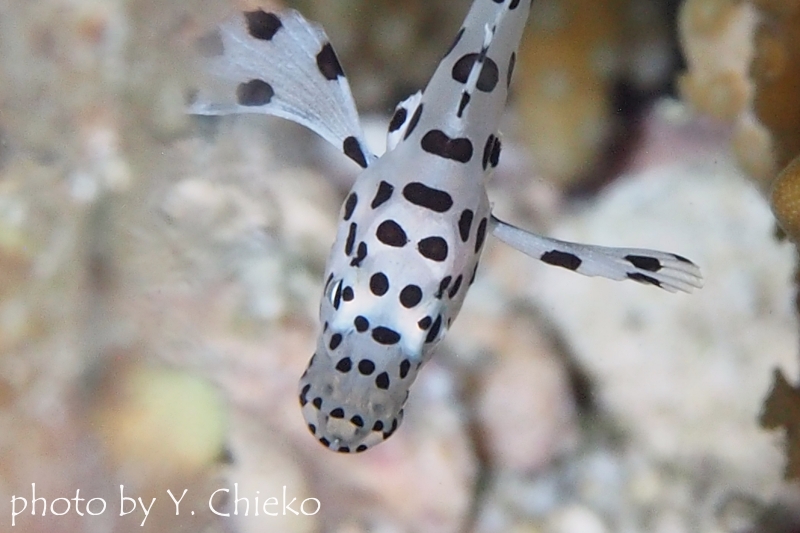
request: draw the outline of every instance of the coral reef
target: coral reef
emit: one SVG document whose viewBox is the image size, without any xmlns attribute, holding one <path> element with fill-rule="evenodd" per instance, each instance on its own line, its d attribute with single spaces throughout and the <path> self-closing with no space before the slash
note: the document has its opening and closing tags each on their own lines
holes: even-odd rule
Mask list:
<svg viewBox="0 0 800 533">
<path fill-rule="evenodd" d="M 770 200 L 774 215 L 782 231 L 796 244 L 800 241 L 800 106 L 797 95 L 800 90 L 800 9 L 795 1 L 743 0 L 686 0 L 681 13 L 681 36 L 689 70 L 680 80 L 683 95 L 697 110 L 734 125 L 732 144 L 740 163 Z M 788 385 L 782 375 L 778 373 L 771 396 L 766 399 L 762 423 L 766 428 L 787 427 L 787 477 L 798 478 L 796 460 L 800 443 L 793 428 L 800 421 L 791 410 L 779 414 L 780 406 L 786 406 Z"/>
<path fill-rule="evenodd" d="M 797 243 L 800 238 L 800 155 L 794 159 L 776 177 L 772 186 L 771 195 L 772 210 L 782 229 Z"/>
<path fill-rule="evenodd" d="M 618 14 L 622 2 L 602 3 L 574 1 L 548 1 L 538 3 L 531 16 L 531 24 L 520 49 L 519 60 L 520 67 L 516 87 L 523 134 L 530 144 L 532 156 L 544 175 L 563 181 L 584 175 L 598 160 L 600 152 L 609 138 L 613 111 L 610 104 L 614 80 L 619 75 L 621 24 Z"/>
<path fill-rule="evenodd" d="M 800 215 L 793 206 L 800 198 L 800 194 L 797 190 L 798 166 L 796 159 L 800 156 L 800 105 L 797 95 L 800 90 L 800 9 L 794 4 L 784 5 L 779 2 L 758 2 L 763 21 L 756 36 L 756 55 L 752 69 L 756 84 L 754 103 L 759 120 L 769 129 L 773 139 L 777 168 L 783 169 L 774 182 L 771 193 L 773 211 L 783 230 L 796 242 L 800 242 Z"/>
<path fill-rule="evenodd" d="M 800 422 L 800 390 L 791 386 L 780 369 L 776 369 L 774 373 L 772 389 L 764 404 L 763 410 L 761 414 L 761 424 L 768 429 L 782 428 L 786 430 L 787 443 L 786 448 L 787 461 L 785 473 L 786 478 L 800 478 Z"/>
<path fill-rule="evenodd" d="M 761 19 L 755 38 L 756 51 L 752 67 L 752 72 L 755 83 L 754 108 L 760 122 L 766 126 L 773 138 L 777 168 L 783 168 L 793 159 L 800 154 L 800 105 L 797 95 L 800 90 L 800 7 L 793 1 L 786 2 L 763 0 L 755 0 Z"/>
<path fill-rule="evenodd" d="M 589 448 L 570 456 L 570 462 L 587 461 L 576 467 L 584 476 L 593 464 L 597 494 L 553 464 L 533 480 L 512 473 L 498 480 L 484 516 L 489 531 L 501 531 L 514 521 L 498 509 L 512 509 L 512 515 L 552 517 L 553 509 L 571 510 L 569 503 L 591 511 L 607 530 L 726 530 L 739 520 L 755 528 L 762 515 L 783 513 L 790 503 L 765 504 L 781 493 L 782 456 L 775 437 L 757 427 L 759 405 L 769 386 L 771 369 L 777 365 L 788 375 L 796 375 L 799 364 L 794 354 L 798 339 L 791 294 L 794 255 L 791 245 L 772 240 L 772 220 L 767 206 L 726 154 L 724 133 L 704 130 L 702 123 L 669 125 L 669 117 L 677 115 L 670 104 L 649 118 L 648 149 L 640 171 L 620 178 L 586 207 L 556 220 L 547 232 L 561 239 L 614 244 L 657 245 L 698 259 L 707 281 L 702 291 L 682 299 L 592 279 L 576 279 L 564 271 L 542 268 L 498 245 L 490 248 L 482 266 L 490 279 L 545 310 L 566 343 L 565 350 L 587 374 L 593 408 L 583 412 L 584 429 L 579 442 Z M 697 151 L 684 150 L 680 161 L 674 159 L 675 138 L 689 138 Z M 711 506 L 721 510 L 717 516 L 699 510 Z M 607 440 L 596 441 L 598 428 Z M 563 486 L 565 479 L 573 480 L 574 485 Z M 622 507 L 628 512 L 607 512 Z"/>
<path fill-rule="evenodd" d="M 781 460 L 770 436 L 755 425 L 760 402 L 769 387 L 771 369 L 778 364 L 793 376 L 800 366 L 793 354 L 798 338 L 793 317 L 791 293 L 793 252 L 790 245 L 773 242 L 771 214 L 758 196 L 720 152 L 712 163 L 688 160 L 643 171 L 632 180 L 621 180 L 598 198 L 596 205 L 551 230 L 554 235 L 567 240 L 642 244 L 653 239 L 662 246 L 696 258 L 704 267 L 705 287 L 691 298 L 672 298 L 588 280 L 567 279 L 560 271 L 543 271 L 527 286 L 527 293 L 547 310 L 570 341 L 570 351 L 594 382 L 602 385 L 595 397 L 604 412 L 609 412 L 642 448 L 657 457 L 713 457 L 728 474 L 754 485 L 758 479 L 775 481 Z M 497 261 L 511 268 L 504 279 L 519 279 L 529 267 L 503 251 Z M 679 244 L 674 238 L 702 226 L 704 231 Z M 693 211 L 692 198 L 705 198 L 702 211 Z M 725 435 L 737 434 L 737 446 L 731 446 Z M 596 357 L 596 353 L 614 354 L 614 358 Z"/>
<path fill-rule="evenodd" d="M 693 297 L 656 294 L 638 285 L 576 278 L 492 243 L 447 344 L 417 378 L 401 430 L 389 442 L 356 457 L 331 454 L 310 438 L 297 408 L 296 383 L 313 349 L 321 276 L 345 188 L 333 178 L 342 169 L 318 168 L 324 159 L 305 133 L 282 121 L 257 116 L 210 120 L 184 116 L 184 98 L 199 79 L 188 44 L 232 8 L 223 0 L 166 3 L 149 0 L 5 2 L 0 8 L 0 429 L 0 505 L 5 521 L 12 517 L 12 497 L 43 498 L 103 497 L 110 506 L 101 516 L 25 512 L 14 518 L 24 531 L 123 531 L 160 530 L 317 532 L 322 531 L 741 531 L 796 526 L 797 496 L 782 486 L 780 449 L 774 438 L 754 428 L 757 407 L 774 364 L 796 376 L 796 361 L 788 359 L 798 341 L 789 298 L 791 248 L 771 241 L 768 211 L 727 159 L 719 132 L 700 125 L 675 103 L 648 117 L 631 173 L 590 203 L 565 205 L 530 183 L 530 166 L 502 167 L 528 149 L 509 136 L 499 172 L 516 173 L 490 193 L 500 212 L 513 205 L 518 223 L 566 238 L 667 248 L 699 259 L 709 285 Z M 362 73 L 362 99 L 383 110 L 402 85 L 420 86 L 451 36 L 463 12 L 418 2 L 381 2 L 302 2 L 312 19 L 324 9 L 340 11 L 342 48 L 363 49 L 364 62 L 342 59 L 347 69 Z M 769 426 L 798 427 L 781 402 L 795 400 L 787 382 L 780 382 L 762 420 Z M 619 19 L 610 19 L 582 47 L 583 60 L 605 42 L 632 43 Z M 126 497 L 157 498 L 148 517 L 141 510 L 120 517 L 120 485 Z M 315 515 L 264 514 L 285 491 L 295 510 L 321 508 Z M 605 108 L 609 86 L 602 67 L 590 75 L 606 92 L 592 106 Z M 658 41 L 663 20 L 637 28 Z M 177 516 L 166 489 L 186 493 Z M 375 67 L 394 68 L 390 78 L 368 77 Z M 386 25 L 406 44 L 395 47 Z"/>
<path fill-rule="evenodd" d="M 205 24 L 223 12 L 217 3 L 200 1 L 163 9 L 153 2 L 84 2 L 5 3 L 1 8 L 0 121 L 3 125 L 2 204 L 2 247 L 3 279 L 0 372 L 3 403 L 0 454 L 3 502 L 11 502 L 13 495 L 32 499 L 34 489 L 49 502 L 64 497 L 103 497 L 110 507 L 92 527 L 125 530 L 139 526 L 116 519 L 122 483 L 131 494 L 181 486 L 198 496 L 217 465 L 226 433 L 219 392 L 208 388 L 207 380 L 167 368 L 157 359 L 158 331 L 145 331 L 135 305 L 152 280 L 164 275 L 167 263 L 144 260 L 154 224 L 146 193 L 157 179 L 175 172 L 174 161 L 164 158 L 164 142 L 184 132 L 189 122 L 182 109 L 192 63 L 179 44 L 184 30 Z M 54 505 L 36 516 L 26 513 L 24 527 L 27 531 L 85 530 L 87 516 L 83 509 L 56 515 Z M 176 527 L 175 515 L 166 506 L 149 518 L 165 528 Z M 192 400 L 191 405 L 170 400 L 171 393 Z M 210 513 L 199 512 L 197 524 L 202 528 Z M 194 494 L 190 499 L 199 511 L 203 508 Z M 193 409 L 217 405 L 198 414 Z"/>
<path fill-rule="evenodd" d="M 613 146 L 629 146 L 639 103 L 649 93 L 658 92 L 668 80 L 675 63 L 667 15 L 669 2 L 615 0 L 611 2 L 595 2 L 579 0 L 545 0 L 534 3 L 529 28 L 520 48 L 518 75 L 515 85 L 516 104 L 520 117 L 517 129 L 526 141 L 536 168 L 545 178 L 564 187 L 576 184 L 590 177 L 596 179 L 609 158 L 616 156 Z M 620 99 L 620 87 L 628 88 L 624 98 Z"/>
<path fill-rule="evenodd" d="M 741 165 L 759 185 L 763 192 L 770 195 L 775 215 L 784 231 L 795 241 L 799 239 L 797 214 L 792 208 L 796 195 L 792 182 L 794 175 L 790 162 L 800 154 L 800 105 L 796 96 L 800 88 L 800 11 L 794 2 L 782 2 L 734 0 L 685 0 L 680 13 L 681 44 L 687 59 L 688 70 L 678 80 L 683 97 L 699 112 L 731 124 L 733 128 L 732 145 Z M 785 169 L 777 181 L 775 175 Z"/>
<path fill-rule="evenodd" d="M 754 37 L 758 23 L 757 9 L 751 2 L 735 0 L 686 0 L 681 7 L 679 18 L 680 39 L 688 70 L 679 77 L 678 84 L 682 96 L 696 111 L 733 125 L 732 143 L 739 163 L 767 191 L 777 165 L 774 158 L 772 136 L 756 115 L 754 107 L 755 81 L 751 75 L 751 64 L 757 52 Z"/>
</svg>

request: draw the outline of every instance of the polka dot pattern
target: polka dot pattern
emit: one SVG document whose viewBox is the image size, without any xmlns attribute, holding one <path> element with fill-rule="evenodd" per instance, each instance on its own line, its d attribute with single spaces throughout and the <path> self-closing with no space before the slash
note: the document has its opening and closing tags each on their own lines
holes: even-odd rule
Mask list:
<svg viewBox="0 0 800 533">
<path fill-rule="evenodd" d="M 389 281 L 386 275 L 380 272 L 379 272 L 371 276 L 369 284 L 370 284 L 370 289 L 373 294 L 377 296 L 384 296 L 389 289 Z"/>
<path fill-rule="evenodd" d="M 441 130 L 431 130 L 424 135 L 421 141 L 421 146 L 424 151 L 442 158 L 463 163 L 467 163 L 472 159 L 473 153 L 473 146 L 470 140 L 466 138 L 451 138 Z"/>
<path fill-rule="evenodd" d="M 384 221 L 377 227 L 376 236 L 379 241 L 387 246 L 396 247 L 404 247 L 408 242 L 408 238 L 403 228 L 394 220 L 389 219 L 389 220 Z"/>
<path fill-rule="evenodd" d="M 326 43 L 317 55 L 316 60 L 319 70 L 326 79 L 330 81 L 333 81 L 344 75 L 342 68 L 334 51 L 330 43 Z"/>
<path fill-rule="evenodd" d="M 248 34 L 255 39 L 269 41 L 273 39 L 277 33 L 282 27 L 282 23 L 280 19 L 276 14 L 266 12 L 262 10 L 258 10 L 244 13 Z"/>
<path fill-rule="evenodd" d="M 418 244 L 419 253 L 426 258 L 438 262 L 442 262 L 446 260 L 448 255 L 448 244 L 444 238 L 437 236 L 423 238 Z"/>
<path fill-rule="evenodd" d="M 344 220 L 349 221 L 352 217 L 355 209 L 358 203 L 358 195 L 354 192 L 349 194 L 345 202 L 344 207 Z"/>
<path fill-rule="evenodd" d="M 348 136 L 343 143 L 343 150 L 344 154 L 363 168 L 367 168 L 367 160 L 363 149 L 358 139 L 354 136 Z"/>
<path fill-rule="evenodd" d="M 402 289 L 399 297 L 401 305 L 406 308 L 413 308 L 421 302 L 423 294 L 421 288 L 418 286 L 413 284 L 409 284 Z"/>
<path fill-rule="evenodd" d="M 403 188 L 403 197 L 408 201 L 413 204 L 438 213 L 445 213 L 452 207 L 453 203 L 452 197 L 448 192 L 430 187 L 420 182 L 411 182 Z"/>
<path fill-rule="evenodd" d="M 371 208 L 375 209 L 382 205 L 391 199 L 394 190 L 394 186 L 385 181 L 381 181 L 375 196 L 371 204 Z"/>
<path fill-rule="evenodd" d="M 497 100 L 506 96 L 517 58 L 505 36 L 493 41 L 491 32 L 521 26 L 522 12 L 510 24 L 505 12 L 529 6 L 517 0 L 474 0 L 491 18 L 460 29 L 447 54 L 434 87 L 447 93 L 444 103 L 414 96 L 398 106 L 389 124 L 389 143 L 393 148 L 400 137 L 413 140 L 387 154 L 393 158 L 413 157 L 409 162 L 391 158 L 392 165 L 371 167 L 346 198 L 342 208 L 337 248 L 331 256 L 325 291 L 321 309 L 323 326 L 322 351 L 304 372 L 297 395 L 310 431 L 321 444 L 339 453 L 363 452 L 396 432 L 404 416 L 403 408 L 418 369 L 449 327 L 474 277 L 490 223 L 480 171 L 488 172 L 498 165 L 502 146 L 495 127 L 481 107 L 489 101 L 491 110 L 501 108 Z M 331 80 L 330 89 L 347 88 L 343 70 L 330 43 L 321 34 L 312 46 L 307 70 L 320 88 Z M 255 39 L 288 42 L 282 33 L 294 27 L 287 15 L 253 14 L 246 31 Z M 241 105 L 261 106 L 284 101 L 274 93 L 285 85 L 270 85 L 268 79 L 241 80 L 238 97 Z M 356 129 L 349 134 L 333 133 L 342 152 L 364 169 L 373 158 Z M 644 283 L 658 282 L 646 274 L 661 267 L 648 257 L 632 255 L 623 259 L 638 271 L 634 280 Z M 566 267 L 575 263 L 551 250 L 542 258 Z M 230 43 L 226 41 L 208 46 L 212 53 Z"/>
<path fill-rule="evenodd" d="M 482 62 L 482 66 L 478 81 L 476 86 L 478 90 L 485 92 L 492 92 L 496 86 L 499 79 L 499 70 L 497 65 L 490 57 L 484 56 Z M 454 80 L 460 83 L 465 84 L 476 63 L 482 55 L 475 53 L 471 53 L 463 56 L 454 64 L 452 71 L 452 76 Z"/>
<path fill-rule="evenodd" d="M 250 107 L 264 106 L 270 103 L 275 94 L 271 85 L 265 81 L 258 79 L 254 79 L 247 82 L 239 84 L 236 91 L 236 100 L 239 105 Z"/>
<path fill-rule="evenodd" d="M 384 345 L 390 345 L 397 344 L 401 338 L 400 334 L 392 329 L 382 326 L 378 326 L 372 330 L 372 338 L 378 343 Z"/>
</svg>

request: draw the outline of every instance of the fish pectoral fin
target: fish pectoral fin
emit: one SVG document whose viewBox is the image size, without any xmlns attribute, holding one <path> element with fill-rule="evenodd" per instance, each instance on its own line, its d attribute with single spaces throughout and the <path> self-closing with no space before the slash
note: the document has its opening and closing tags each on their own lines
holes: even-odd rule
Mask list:
<svg viewBox="0 0 800 533">
<path fill-rule="evenodd" d="M 368 149 L 350 87 L 328 37 L 319 25 L 309 22 L 295 10 L 272 12 L 257 9 L 234 15 L 219 25 L 217 29 L 199 40 L 198 49 L 201 63 L 210 78 L 196 93 L 188 109 L 189 113 L 199 115 L 222 115 L 252 113 L 271 115 L 293 121 L 314 131 L 364 169 L 377 157 Z"/>
<path fill-rule="evenodd" d="M 670 292 L 690 292 L 695 288 L 701 288 L 703 284 L 701 272 L 697 265 L 682 256 L 671 253 L 646 249 L 606 247 L 568 242 L 549 238 L 518 228 L 499 219 L 492 215 L 490 228 L 495 237 L 514 248 L 530 256 L 548 264 L 568 269 L 587 276 L 598 276 L 616 280 L 631 280 L 659 287 Z"/>
</svg>

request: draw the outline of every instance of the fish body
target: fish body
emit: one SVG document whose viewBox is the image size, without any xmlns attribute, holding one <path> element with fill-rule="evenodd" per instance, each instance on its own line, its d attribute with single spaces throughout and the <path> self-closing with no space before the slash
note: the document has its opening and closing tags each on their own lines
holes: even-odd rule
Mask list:
<svg viewBox="0 0 800 533">
<path fill-rule="evenodd" d="M 306 125 L 334 144 L 364 169 L 343 202 L 336 239 L 328 258 L 319 315 L 322 328 L 314 354 L 299 383 L 299 400 L 308 428 L 320 443 L 337 452 L 361 452 L 389 438 L 399 427 L 412 383 L 458 314 L 475 275 L 488 233 L 542 261 L 587 275 L 632 280 L 674 291 L 700 286 L 699 269 L 688 260 L 678 255 L 648 250 L 609 248 L 557 241 L 511 226 L 492 215 L 485 182 L 499 162 L 502 147 L 498 128 L 513 74 L 517 50 L 531 6 L 531 0 L 475 0 L 451 47 L 443 58 L 425 89 L 399 104 L 389 126 L 386 153 L 379 158 L 368 151 L 345 75 L 324 32 L 295 11 L 276 13 L 248 11 L 223 24 L 213 40 L 215 53 L 208 57 L 209 71 L 230 83 L 229 100 L 199 97 L 191 110 L 202 115 L 253 112 L 277 115 Z"/>
</svg>

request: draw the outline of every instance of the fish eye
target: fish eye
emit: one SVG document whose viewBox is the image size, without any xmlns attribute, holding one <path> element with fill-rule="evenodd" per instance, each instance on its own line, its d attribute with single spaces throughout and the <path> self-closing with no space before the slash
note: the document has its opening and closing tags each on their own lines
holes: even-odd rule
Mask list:
<svg viewBox="0 0 800 533">
<path fill-rule="evenodd" d="M 343 281 L 344 280 L 340 279 L 329 285 L 326 296 L 329 301 L 330 301 L 332 305 L 335 305 L 336 295 L 340 292 Z"/>
</svg>

